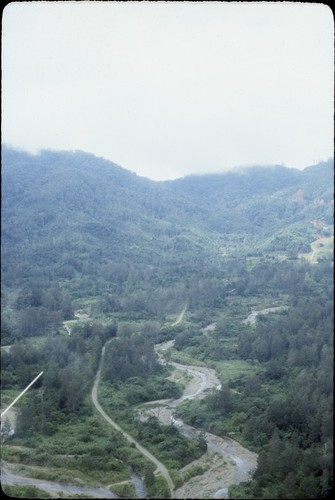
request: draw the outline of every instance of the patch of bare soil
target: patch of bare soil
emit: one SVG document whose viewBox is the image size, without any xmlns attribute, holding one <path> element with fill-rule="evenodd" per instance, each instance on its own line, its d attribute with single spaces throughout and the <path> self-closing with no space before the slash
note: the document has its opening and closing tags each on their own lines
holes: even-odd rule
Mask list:
<svg viewBox="0 0 335 500">
<path fill-rule="evenodd" d="M 224 496 L 219 498 L 227 498 L 228 486 L 234 482 L 234 468 L 230 459 L 228 459 L 221 454 L 209 449 L 201 458 L 189 464 L 180 471 L 183 476 L 191 467 L 200 466 L 206 471 L 204 473 L 193 477 L 175 491 L 175 498 L 214 498 L 215 493 L 220 490 L 224 489 Z"/>
<path fill-rule="evenodd" d="M 10 408 L 1 420 L 1 431 L 2 429 L 3 431 L 6 420 L 9 424 L 10 428 L 9 433 L 14 433 L 16 423 L 17 415 L 17 410 L 14 408 Z M 1 407 L 1 414 L 5 409 L 5 407 Z"/>
<path fill-rule="evenodd" d="M 228 498 L 228 490 L 229 486 L 247 480 L 251 477 L 251 473 L 255 471 L 257 466 L 257 455 L 245 448 L 236 441 L 229 438 L 222 438 L 210 433 L 206 433 L 205 436 L 208 448 L 207 452 L 203 456 L 189 464 L 181 470 L 182 474 L 186 472 L 193 466 L 201 466 L 204 470 L 203 474 L 191 478 L 175 491 L 175 498 Z M 165 406 L 157 407 L 142 411 L 138 418 L 145 420 L 151 415 L 156 416 L 163 425 L 173 424 L 171 419 L 175 408 L 173 405 L 169 407 Z M 185 424 L 180 420 L 174 418 L 173 423 L 185 436 L 195 437 L 200 434 L 199 430 Z"/>
</svg>

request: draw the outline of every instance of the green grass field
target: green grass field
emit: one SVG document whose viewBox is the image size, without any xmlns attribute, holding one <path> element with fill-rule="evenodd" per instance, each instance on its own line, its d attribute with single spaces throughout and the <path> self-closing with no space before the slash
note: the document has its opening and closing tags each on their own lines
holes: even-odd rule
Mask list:
<svg viewBox="0 0 335 500">
<path fill-rule="evenodd" d="M 319 259 L 331 260 L 333 258 L 334 240 L 334 236 L 327 236 L 316 239 L 311 245 L 311 252 L 306 254 L 300 254 L 299 257 L 307 260 L 312 263 L 317 263 Z"/>
<path fill-rule="evenodd" d="M 249 362 L 242 360 L 228 360 L 224 361 L 217 361 L 212 363 L 215 365 L 215 368 L 221 377 L 226 381 L 232 381 L 242 376 L 252 376 L 260 371 L 260 367 Z"/>
</svg>

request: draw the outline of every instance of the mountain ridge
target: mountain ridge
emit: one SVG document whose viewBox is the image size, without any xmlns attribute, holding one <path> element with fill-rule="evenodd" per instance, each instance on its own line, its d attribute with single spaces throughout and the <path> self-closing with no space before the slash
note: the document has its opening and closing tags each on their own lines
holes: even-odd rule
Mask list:
<svg viewBox="0 0 335 500">
<path fill-rule="evenodd" d="M 171 265 L 191 268 L 205 259 L 219 265 L 223 246 L 233 252 L 247 251 L 243 241 L 248 238 L 248 253 L 253 246 L 255 252 L 286 251 L 288 247 L 294 247 L 295 252 L 307 251 L 316 234 L 316 228 L 310 220 L 322 220 L 325 227 L 332 224 L 333 208 L 333 194 L 332 190 L 333 166 L 332 160 L 302 171 L 281 166 L 248 168 L 243 173 L 229 172 L 186 177 L 172 181 L 154 181 L 139 176 L 105 159 L 96 157 L 90 153 L 44 151 L 38 156 L 2 147 L 2 248 L 4 269 L 11 269 L 12 275 L 29 273 L 29 261 L 40 265 L 41 273 L 47 261 L 58 268 L 68 268 L 68 276 L 74 276 L 92 267 L 97 258 L 106 263 L 124 262 L 128 265 L 167 268 Z M 293 196 L 297 192 L 304 193 L 298 198 Z"/>
</svg>

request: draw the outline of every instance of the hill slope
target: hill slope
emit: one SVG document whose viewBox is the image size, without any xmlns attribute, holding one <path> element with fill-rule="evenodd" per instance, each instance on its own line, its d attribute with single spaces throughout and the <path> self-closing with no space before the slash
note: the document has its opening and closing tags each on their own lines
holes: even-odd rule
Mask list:
<svg viewBox="0 0 335 500">
<path fill-rule="evenodd" d="M 108 161 L 83 152 L 60 152 L 44 151 L 35 156 L 4 147 L 2 151 L 2 247 L 3 281 L 7 286 L 20 285 L 27 279 L 39 277 L 50 280 L 75 280 L 84 276 L 96 277 L 102 274 L 111 279 L 128 280 L 130 270 L 150 279 L 160 273 L 171 280 L 176 273 L 181 277 L 189 275 L 204 262 L 219 265 L 223 251 L 249 254 L 273 251 L 309 251 L 309 245 L 317 235 L 332 223 L 333 207 L 333 161 L 300 171 L 281 167 L 260 168 L 256 167 L 229 173 L 187 177 L 175 181 L 155 182 L 138 176 Z"/>
<path fill-rule="evenodd" d="M 333 230 L 333 161 L 299 171 L 282 167 L 252 168 L 219 175 L 193 176 L 171 182 L 154 182 L 137 176 L 108 161 L 80 152 L 43 152 L 36 157 L 4 147 L 2 177 L 2 345 L 2 384 L 8 401 L 43 369 L 44 375 L 23 400 L 13 445 L 4 448 L 10 460 L 55 468 L 68 478 L 72 467 L 90 477 L 107 477 L 120 461 L 137 470 L 138 458 L 115 437 L 107 438 L 95 424 L 86 397 L 105 351 L 101 397 L 104 408 L 142 442 L 176 473 L 205 450 L 203 440 L 190 446 L 172 425 L 162 429 L 155 420 L 141 423 L 135 419 L 138 404 L 178 396 L 178 415 L 188 424 L 220 436 L 233 434 L 259 453 L 258 467 L 251 484 L 236 486 L 232 498 L 302 498 L 326 496 L 332 486 L 332 403 L 333 283 L 330 251 L 318 251 Z M 184 363 L 188 378 L 198 364 L 215 368 L 222 385 L 200 401 L 180 397 L 180 390 L 156 358 L 154 345 L 164 343 L 167 362 Z M 298 259 L 298 252 L 312 248 L 313 263 L 325 259 L 316 266 Z M 29 453 L 15 455 L 22 445 Z M 258 316 L 254 325 L 247 319 Z M 64 452 L 69 459 L 64 466 Z"/>
<path fill-rule="evenodd" d="M 206 244 L 197 233 L 193 231 L 192 224 L 184 223 L 189 209 L 181 197 L 177 198 L 163 185 L 137 176 L 108 161 L 84 153 L 52 152 L 46 151 L 37 156 L 33 156 L 5 148 L 3 152 L 2 182 L 2 211 L 4 280 L 8 283 L 27 274 L 50 271 L 60 278 L 71 279 L 77 274 L 96 275 L 93 269 L 97 261 L 110 265 L 158 266 L 170 259 L 172 250 L 179 252 L 183 248 L 194 252 L 196 248 L 205 248 Z M 179 255 L 179 260 L 183 261 L 183 255 Z"/>
<path fill-rule="evenodd" d="M 279 166 L 242 169 L 223 174 L 217 174 L 198 176 L 191 176 L 175 181 L 174 186 L 177 192 L 186 194 L 205 211 L 208 228 L 224 234 L 245 234 L 254 239 L 251 243 L 257 249 L 269 251 L 286 250 L 293 244 L 297 250 L 307 250 L 315 234 L 312 230 L 311 221 L 320 220 L 323 226 L 333 225 L 333 160 L 314 166 L 302 171 Z"/>
</svg>

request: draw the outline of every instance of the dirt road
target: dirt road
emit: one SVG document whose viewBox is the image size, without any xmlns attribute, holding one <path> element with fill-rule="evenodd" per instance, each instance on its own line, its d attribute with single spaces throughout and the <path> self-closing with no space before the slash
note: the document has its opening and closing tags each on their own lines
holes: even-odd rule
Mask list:
<svg viewBox="0 0 335 500">
<path fill-rule="evenodd" d="M 208 450 L 201 458 L 187 465 L 181 472 L 185 472 L 194 465 L 201 465 L 205 473 L 192 478 L 175 491 L 173 482 L 166 467 L 154 456 L 127 433 L 114 421 L 109 417 L 98 402 L 98 390 L 105 353 L 105 345 L 102 350 L 100 362 L 92 390 L 92 401 L 96 408 L 106 421 L 118 431 L 146 457 L 154 463 L 157 468 L 155 472 L 162 475 L 166 480 L 170 490 L 172 498 L 228 498 L 228 489 L 230 485 L 238 483 L 249 478 L 252 471 L 256 469 L 257 463 L 257 455 L 244 448 L 237 442 L 229 438 L 222 438 L 206 432 L 206 438 Z M 183 384 L 185 388 L 182 396 L 175 400 L 165 400 L 157 402 L 157 406 L 146 410 L 145 406 L 139 413 L 139 418 L 145 420 L 150 414 L 156 415 L 162 424 L 175 424 L 186 437 L 197 437 L 201 431 L 175 418 L 175 411 L 178 404 L 186 399 L 200 399 L 206 396 L 207 391 L 220 387 L 220 382 L 216 375 L 214 370 L 204 367 L 188 366 L 172 362 L 173 372 L 169 378 Z M 2 468 L 2 484 L 9 484 L 34 485 L 49 492 L 54 498 L 60 491 L 64 494 L 79 494 L 96 498 L 119 498 L 107 488 L 90 488 L 47 482 L 17 475 L 11 468 L 10 464 L 4 464 Z M 172 346 L 174 341 L 169 341 L 155 347 L 161 363 L 165 364 L 164 353 Z M 186 310 L 186 305 L 174 323 L 178 324 L 183 320 Z"/>
<path fill-rule="evenodd" d="M 45 481 L 16 474 L 11 464 L 2 462 L 1 467 L 1 481 L 3 485 L 31 485 L 42 489 L 50 493 L 52 497 L 59 498 L 59 492 L 63 495 L 81 495 L 94 498 L 120 498 L 108 489 L 103 487 L 99 488 L 81 487 L 73 485 L 56 483 L 49 481 Z M 105 345 L 102 350 L 99 368 L 95 379 L 92 391 L 92 401 L 96 408 L 106 421 L 118 431 L 122 433 L 125 438 L 131 443 L 135 444 L 136 448 L 147 458 L 153 462 L 157 468 L 155 472 L 162 475 L 166 479 L 171 493 L 171 497 L 174 498 L 174 485 L 166 467 L 149 452 L 127 433 L 115 422 L 107 415 L 99 403 L 97 393 L 100 380 L 101 372 L 105 354 Z M 136 491 L 143 490 L 143 483 L 138 484 L 139 478 L 134 474 L 132 474 L 132 480 L 135 486 Z M 12 418 L 16 417 L 13 413 Z"/>
<path fill-rule="evenodd" d="M 41 480 L 20 475 L 14 472 L 13 467 L 11 464 L 5 462 L 1 462 L 1 482 L 3 491 L 6 492 L 6 485 L 27 486 L 34 486 L 43 490 L 49 493 L 51 497 L 58 498 L 62 497 L 67 498 L 71 495 L 81 495 L 90 498 L 108 498 L 115 499 L 119 498 L 118 496 L 106 488 L 81 487 L 68 484 L 64 484 Z"/>
<path fill-rule="evenodd" d="M 153 455 L 126 432 L 114 421 L 109 417 L 99 404 L 97 395 L 99 382 L 100 382 L 101 371 L 104 360 L 105 352 L 105 345 L 102 350 L 99 368 L 96 376 L 92 391 L 92 401 L 96 408 L 106 421 L 117 430 L 122 433 L 125 438 L 131 443 L 135 444 L 136 448 L 147 458 L 154 463 L 157 468 L 155 473 L 159 473 L 164 477 L 168 484 L 172 498 L 174 498 L 174 485 L 172 480 L 166 467 Z"/>
</svg>

